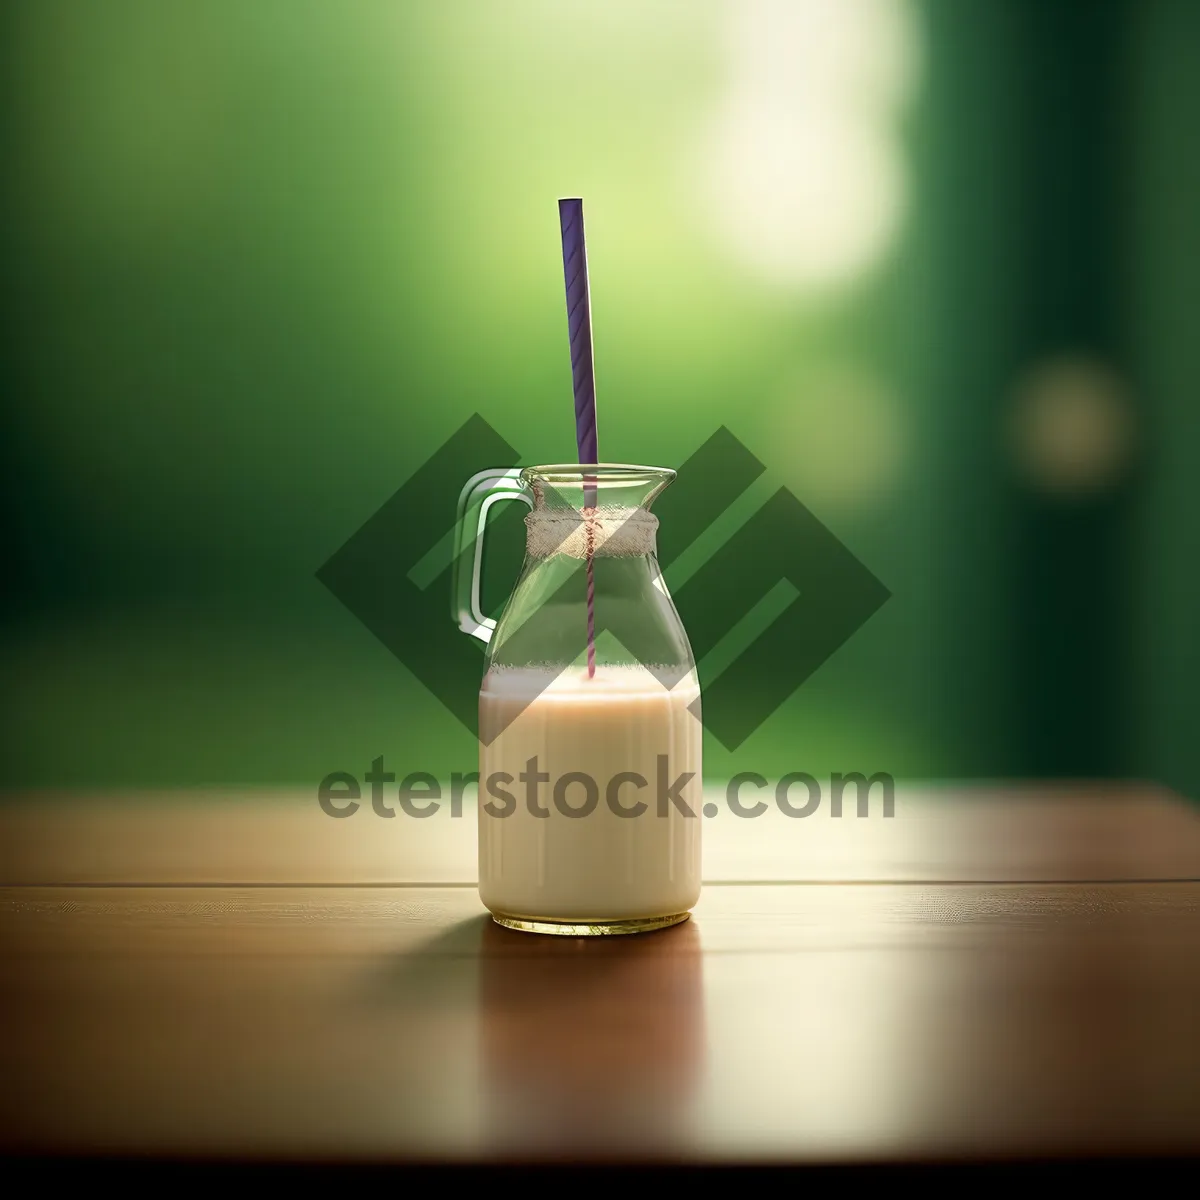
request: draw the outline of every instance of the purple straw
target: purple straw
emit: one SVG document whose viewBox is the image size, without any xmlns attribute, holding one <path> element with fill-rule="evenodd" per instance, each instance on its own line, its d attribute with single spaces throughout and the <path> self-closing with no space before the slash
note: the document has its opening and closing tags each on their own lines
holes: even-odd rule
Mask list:
<svg viewBox="0 0 1200 1200">
<path fill-rule="evenodd" d="M 559 206 L 575 408 L 577 443 L 580 464 L 598 463 L 595 389 L 589 291 L 582 199 L 559 199 Z"/>
<path fill-rule="evenodd" d="M 597 464 L 598 452 L 592 334 L 582 198 L 559 199 L 560 222 L 572 369 L 578 455 L 580 464 Z M 587 533 L 587 661 L 589 679 L 595 675 L 594 606 L 595 589 L 592 548 L 594 533 L 588 510 L 596 508 L 597 490 L 595 477 L 584 476 L 584 502 Z"/>
</svg>

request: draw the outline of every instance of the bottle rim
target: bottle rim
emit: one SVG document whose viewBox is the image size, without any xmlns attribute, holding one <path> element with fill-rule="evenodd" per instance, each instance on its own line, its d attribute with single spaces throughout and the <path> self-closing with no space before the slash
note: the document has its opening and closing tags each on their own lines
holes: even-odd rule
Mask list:
<svg viewBox="0 0 1200 1200">
<path fill-rule="evenodd" d="M 582 484 L 585 479 L 598 484 L 611 483 L 634 484 L 640 482 L 671 482 L 678 474 L 673 469 L 655 466 L 613 463 L 584 464 L 570 463 L 561 463 L 526 467 L 521 472 L 521 478 L 527 482 L 535 481 L 550 483 Z"/>
</svg>

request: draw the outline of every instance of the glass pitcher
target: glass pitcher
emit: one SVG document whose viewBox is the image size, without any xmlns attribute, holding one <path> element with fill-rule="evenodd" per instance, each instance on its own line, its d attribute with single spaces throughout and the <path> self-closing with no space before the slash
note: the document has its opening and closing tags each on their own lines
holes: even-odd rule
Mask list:
<svg viewBox="0 0 1200 1200">
<path fill-rule="evenodd" d="M 669 468 L 573 464 L 484 472 L 470 480 L 460 496 L 455 559 L 455 614 L 461 629 L 487 644 L 480 700 L 479 895 L 498 923 L 525 931 L 578 935 L 642 932 L 684 921 L 699 897 L 702 787 L 700 693 L 692 651 L 656 559 L 657 518 L 649 507 L 676 475 Z M 491 505 L 513 499 L 526 503 L 526 553 L 521 573 L 497 623 L 479 610 L 483 535 Z"/>
</svg>

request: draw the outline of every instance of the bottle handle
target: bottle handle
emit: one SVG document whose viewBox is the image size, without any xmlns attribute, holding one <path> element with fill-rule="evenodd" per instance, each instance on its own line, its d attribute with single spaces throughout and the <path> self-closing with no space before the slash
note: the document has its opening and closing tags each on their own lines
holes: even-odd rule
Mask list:
<svg viewBox="0 0 1200 1200">
<path fill-rule="evenodd" d="M 453 567 L 453 617 L 461 630 L 487 644 L 496 628 L 496 621 L 482 614 L 480 597 L 483 541 L 488 513 L 493 504 L 508 500 L 520 500 L 533 509 L 533 498 L 520 478 L 521 468 L 486 470 L 472 477 L 463 488 L 458 500 Z"/>
</svg>

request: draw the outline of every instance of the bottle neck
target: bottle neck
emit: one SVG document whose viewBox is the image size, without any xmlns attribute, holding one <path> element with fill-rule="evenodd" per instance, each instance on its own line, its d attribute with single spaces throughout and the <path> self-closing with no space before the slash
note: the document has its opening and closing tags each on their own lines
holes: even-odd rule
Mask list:
<svg viewBox="0 0 1200 1200">
<path fill-rule="evenodd" d="M 536 507 L 524 518 L 527 530 L 526 551 L 531 559 L 545 559 L 558 555 L 579 559 L 596 558 L 635 558 L 655 554 L 658 519 L 646 509 L 602 505 L 594 509 L 581 509 Z"/>
</svg>

